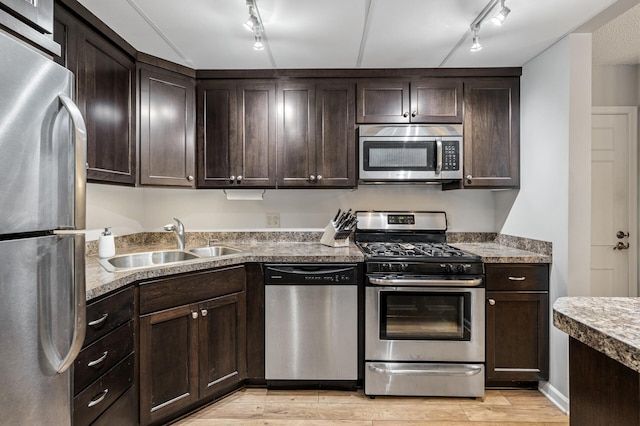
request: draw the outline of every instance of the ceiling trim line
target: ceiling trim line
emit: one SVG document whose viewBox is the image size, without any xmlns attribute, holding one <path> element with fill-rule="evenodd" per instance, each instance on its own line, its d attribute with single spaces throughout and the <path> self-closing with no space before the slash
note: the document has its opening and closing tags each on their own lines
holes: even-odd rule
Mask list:
<svg viewBox="0 0 640 426">
<path fill-rule="evenodd" d="M 356 63 L 356 68 L 361 68 L 363 59 L 364 51 L 367 42 L 370 25 L 370 21 L 373 14 L 375 0 L 367 0 L 366 5 L 366 12 L 364 25 L 362 35 L 359 51 Z"/>
<path fill-rule="evenodd" d="M 126 0 L 130 5 L 147 23 L 167 44 L 177 55 L 185 61 L 185 63 L 191 67 L 195 67 L 193 63 L 186 55 L 184 55 L 181 51 L 155 23 L 137 4 L 134 0 Z"/>
</svg>

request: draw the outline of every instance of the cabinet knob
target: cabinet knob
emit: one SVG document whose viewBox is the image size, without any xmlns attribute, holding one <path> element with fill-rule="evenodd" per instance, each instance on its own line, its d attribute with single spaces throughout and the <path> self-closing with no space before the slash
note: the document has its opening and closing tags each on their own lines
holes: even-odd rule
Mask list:
<svg viewBox="0 0 640 426">
<path fill-rule="evenodd" d="M 404 116 L 405 118 L 409 116 L 409 112 L 404 112 L 403 114 L 403 118 Z"/>
<path fill-rule="evenodd" d="M 238 175 L 236 179 L 237 179 L 237 182 L 241 182 L 243 180 L 243 176 L 242 175 Z"/>
<path fill-rule="evenodd" d="M 201 313 L 202 317 L 206 317 L 208 313 L 209 312 L 205 309 L 201 310 Z"/>
<path fill-rule="evenodd" d="M 314 181 L 316 180 L 316 176 L 314 175 L 310 175 L 309 178 L 310 181 Z"/>
<path fill-rule="evenodd" d="M 416 117 L 417 115 L 417 111 L 412 111 L 411 115 L 412 117 Z"/>
<path fill-rule="evenodd" d="M 193 181 L 194 180 L 194 176 L 190 175 L 189 175 L 185 178 L 189 181 Z"/>
<path fill-rule="evenodd" d="M 193 319 L 197 319 L 198 317 L 198 312 L 192 312 L 191 315 Z"/>
<path fill-rule="evenodd" d="M 471 183 L 473 178 L 471 174 L 470 174 L 466 176 L 467 183 Z"/>
<path fill-rule="evenodd" d="M 488 303 L 492 306 L 494 306 L 496 303 L 495 299 L 493 299 L 489 298 L 488 301 Z"/>
<path fill-rule="evenodd" d="M 322 175 L 317 175 L 317 180 L 319 181 L 323 179 Z"/>
<path fill-rule="evenodd" d="M 233 175 L 232 174 L 229 178 L 230 181 L 234 181 L 235 180 L 235 176 Z"/>
</svg>

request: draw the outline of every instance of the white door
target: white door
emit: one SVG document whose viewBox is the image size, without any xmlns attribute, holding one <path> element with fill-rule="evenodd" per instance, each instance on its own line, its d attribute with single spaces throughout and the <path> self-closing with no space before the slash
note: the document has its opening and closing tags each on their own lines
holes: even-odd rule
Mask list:
<svg viewBox="0 0 640 426">
<path fill-rule="evenodd" d="M 637 107 L 594 107 L 592 118 L 592 146 L 591 189 L 592 199 L 591 232 L 591 296 L 634 296 L 638 295 L 637 282 L 637 178 Z"/>
</svg>

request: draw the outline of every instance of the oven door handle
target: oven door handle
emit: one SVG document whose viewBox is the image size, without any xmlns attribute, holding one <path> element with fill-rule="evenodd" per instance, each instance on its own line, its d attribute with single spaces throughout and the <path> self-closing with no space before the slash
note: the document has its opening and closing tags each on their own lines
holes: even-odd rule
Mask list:
<svg viewBox="0 0 640 426">
<path fill-rule="evenodd" d="M 482 278 L 477 278 L 465 280 L 456 280 L 418 279 L 406 279 L 384 278 L 369 277 L 369 282 L 372 284 L 382 286 L 411 286 L 434 287 L 479 287 L 482 283 Z"/>
<path fill-rule="evenodd" d="M 418 375 L 441 376 L 473 376 L 482 372 L 482 368 L 480 366 L 470 365 L 439 365 L 417 364 L 413 367 L 402 367 L 400 368 L 388 367 L 384 364 L 377 364 L 368 364 L 368 369 L 372 372 L 380 374 L 395 375 Z"/>
</svg>

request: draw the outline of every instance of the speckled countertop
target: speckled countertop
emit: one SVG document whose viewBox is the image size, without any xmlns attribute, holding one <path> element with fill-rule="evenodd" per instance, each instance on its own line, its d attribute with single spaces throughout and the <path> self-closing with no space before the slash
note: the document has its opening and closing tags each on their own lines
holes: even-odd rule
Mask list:
<svg viewBox="0 0 640 426">
<path fill-rule="evenodd" d="M 640 298 L 622 297 L 560 297 L 553 303 L 553 318 L 554 326 L 570 336 L 630 368 L 640 373 Z"/>
<path fill-rule="evenodd" d="M 159 266 L 114 273 L 108 272 L 97 262 L 97 242 L 87 243 L 86 274 L 86 288 L 87 300 L 93 299 L 134 282 L 163 276 L 252 262 L 362 262 L 364 257 L 358 248 L 352 243 L 347 247 L 336 248 L 325 246 L 319 243 L 322 232 L 187 232 L 186 237 L 186 248 L 207 246 L 209 239 L 216 244 L 229 246 L 243 250 L 240 254 L 218 259 L 204 258 Z M 480 256 L 485 263 L 551 263 L 551 244 L 535 240 L 499 235 L 492 233 L 449 233 L 446 238 L 452 245 Z M 175 249 L 175 240 L 171 233 L 142 233 L 116 238 L 116 255 L 138 252 L 171 249 Z"/>
</svg>

